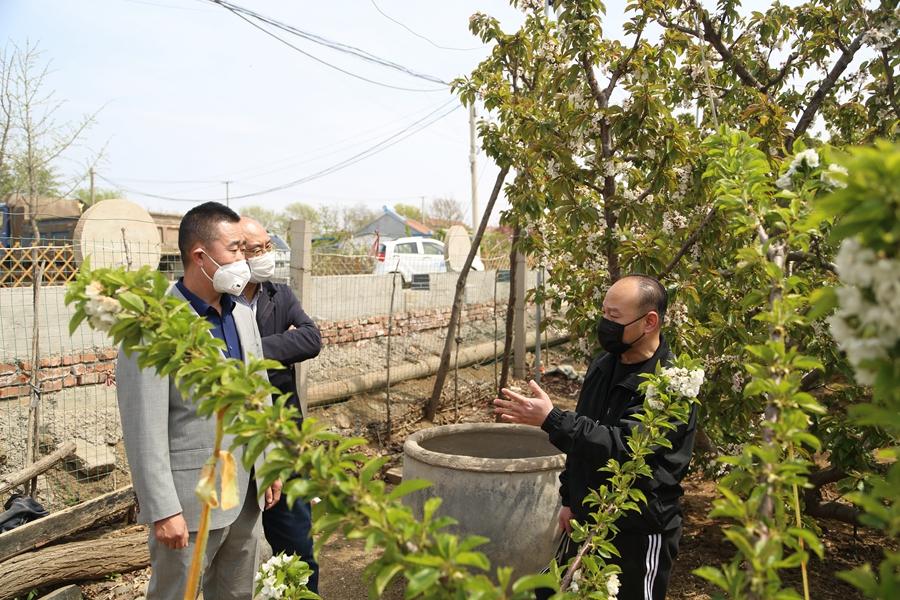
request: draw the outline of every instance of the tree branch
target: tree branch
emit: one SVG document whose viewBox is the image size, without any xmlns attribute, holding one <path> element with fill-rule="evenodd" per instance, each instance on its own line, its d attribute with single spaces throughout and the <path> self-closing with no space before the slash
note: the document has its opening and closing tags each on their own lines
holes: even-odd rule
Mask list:
<svg viewBox="0 0 900 600">
<path fill-rule="evenodd" d="M 760 91 L 764 91 L 763 87 L 760 83 L 749 71 L 746 67 L 723 42 L 720 32 L 716 30 L 715 26 L 711 21 L 707 12 L 698 8 L 701 15 L 701 22 L 703 26 L 703 39 L 710 43 L 716 50 L 724 62 L 731 65 L 739 79 L 747 86 Z"/>
<path fill-rule="evenodd" d="M 670 16 L 666 13 L 662 13 L 665 20 L 665 27 L 698 38 L 702 38 L 702 32 L 698 30 L 679 24 L 672 20 Z"/>
<path fill-rule="evenodd" d="M 813 487 L 804 489 L 804 513 L 815 518 L 835 520 L 855 525 L 861 524 L 859 518 L 862 513 L 859 509 L 851 505 L 834 501 L 822 503 L 821 498 L 821 487 L 843 480 L 849 475 L 842 469 L 831 465 L 827 467 L 813 472 L 809 475 L 808 480 Z"/>
<path fill-rule="evenodd" d="M 794 130 L 785 141 L 785 148 L 791 153 L 794 140 L 803 135 L 811 124 L 825 98 L 835 85 L 837 81 L 849 65 L 862 44 L 864 34 L 860 33 L 842 53 L 838 60 L 832 68 L 826 78 L 822 81 L 797 123 Z"/>
<path fill-rule="evenodd" d="M 821 258 L 811 253 L 799 251 L 792 251 L 787 254 L 787 262 L 804 263 L 808 263 L 825 269 L 833 273 L 837 274 L 837 266 L 832 262 L 822 260 Z"/>
<path fill-rule="evenodd" d="M 610 81 L 604 93 L 605 98 L 609 99 L 619 79 L 624 73 L 636 53 L 638 49 L 645 26 L 647 18 L 645 15 L 639 24 L 634 43 L 627 55 L 622 59 L 611 74 Z"/>
<path fill-rule="evenodd" d="M 585 73 L 591 92 L 597 103 L 599 109 L 603 109 L 607 108 L 607 99 L 601 90 L 593 71 L 593 66 L 587 53 L 586 52 L 582 52 L 579 59 L 582 68 Z"/>
<path fill-rule="evenodd" d="M 706 227 L 717 211 L 716 207 L 712 206 L 708 211 L 701 222 L 658 276 L 659 281 L 665 279 L 674 269 L 683 257 L 697 241 L 704 228 Z"/>
<path fill-rule="evenodd" d="M 794 51 L 787 59 L 777 74 L 773 77 L 768 79 L 762 89 L 764 93 L 766 93 L 775 86 L 780 84 L 786 76 L 788 71 L 792 65 L 794 60 L 798 58 L 799 54 Z"/>
<path fill-rule="evenodd" d="M 886 88 L 888 99 L 895 113 L 895 115 L 900 116 L 900 109 L 896 97 L 893 70 L 890 63 L 890 59 L 888 54 L 887 49 L 881 49 L 881 56 L 885 70 L 886 84 Z"/>
</svg>

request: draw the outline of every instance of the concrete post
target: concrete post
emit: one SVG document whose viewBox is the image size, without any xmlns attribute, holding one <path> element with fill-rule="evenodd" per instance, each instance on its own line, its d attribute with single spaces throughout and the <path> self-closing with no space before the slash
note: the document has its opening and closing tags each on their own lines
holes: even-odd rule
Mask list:
<svg viewBox="0 0 900 600">
<path fill-rule="evenodd" d="M 290 284 L 302 307 L 307 313 L 311 315 L 312 291 L 311 270 L 312 252 L 311 246 L 312 238 L 312 231 L 309 223 L 303 220 L 293 220 L 290 225 L 289 236 L 291 249 L 290 268 Z M 302 414 L 307 417 L 308 409 L 308 365 L 306 361 L 295 364 L 298 391 Z"/>
<path fill-rule="evenodd" d="M 525 256 L 522 252 L 517 252 L 515 261 L 516 275 L 516 282 L 514 317 L 514 331 L 513 348 L 514 352 L 513 377 L 523 380 L 526 376 L 526 349 L 527 345 L 526 332 L 526 280 L 527 274 Z"/>
</svg>

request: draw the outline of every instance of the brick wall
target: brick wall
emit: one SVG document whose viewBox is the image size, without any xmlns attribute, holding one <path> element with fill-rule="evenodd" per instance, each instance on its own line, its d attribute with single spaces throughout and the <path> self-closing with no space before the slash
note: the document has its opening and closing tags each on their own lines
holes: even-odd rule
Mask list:
<svg viewBox="0 0 900 600">
<path fill-rule="evenodd" d="M 322 321 L 318 323 L 321 332 L 324 345 L 348 343 L 387 336 L 389 316 L 385 315 L 342 321 Z M 452 307 L 394 314 L 392 335 L 407 335 L 446 327 L 449 322 Z M 484 321 L 493 319 L 494 313 L 493 303 L 466 305 L 461 316 L 463 322 Z M 506 306 L 497 306 L 498 316 L 501 320 L 505 318 Z"/>
<path fill-rule="evenodd" d="M 62 356 L 41 358 L 39 376 L 42 393 L 56 392 L 71 387 L 114 382 L 116 347 Z M 342 321 L 323 321 L 319 323 L 324 345 L 350 343 L 386 336 L 388 328 L 388 316 L 378 316 Z M 451 307 L 395 314 L 393 322 L 393 335 L 402 336 L 446 327 L 450 319 Z M 26 361 L 10 363 L 0 363 L 0 400 L 30 396 L 31 363 Z M 494 314 L 493 303 L 466 305 L 460 318 L 465 322 L 493 320 Z M 505 318 L 506 305 L 498 305 L 497 312 L 501 320 Z"/>
<path fill-rule="evenodd" d="M 41 359 L 38 375 L 42 393 L 57 392 L 65 388 L 113 381 L 117 349 L 113 347 L 100 350 L 94 350 L 62 356 L 46 357 Z M 30 386 L 32 367 L 30 360 L 11 363 L 0 363 L 0 399 L 21 397 L 30 395 Z"/>
</svg>

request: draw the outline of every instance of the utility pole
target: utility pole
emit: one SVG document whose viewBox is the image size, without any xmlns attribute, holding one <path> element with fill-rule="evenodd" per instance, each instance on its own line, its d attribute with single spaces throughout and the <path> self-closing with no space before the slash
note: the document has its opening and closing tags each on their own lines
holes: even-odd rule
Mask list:
<svg viewBox="0 0 900 600">
<path fill-rule="evenodd" d="M 471 176 L 472 227 L 474 232 L 478 227 L 478 211 L 477 188 L 477 158 L 476 139 L 475 116 L 475 107 L 473 102 L 469 107 L 470 150 L 469 157 Z"/>
<path fill-rule="evenodd" d="M 95 174 L 94 169 L 92 166 L 89 170 L 90 186 L 90 205 L 93 206 L 95 198 Z"/>
<path fill-rule="evenodd" d="M 226 206 L 230 207 L 230 184 L 233 181 L 227 180 L 223 182 L 225 184 L 226 190 Z"/>
<path fill-rule="evenodd" d="M 421 200 L 420 213 L 421 220 L 422 224 L 427 226 L 425 212 L 425 197 L 424 195 L 419 199 Z"/>
</svg>

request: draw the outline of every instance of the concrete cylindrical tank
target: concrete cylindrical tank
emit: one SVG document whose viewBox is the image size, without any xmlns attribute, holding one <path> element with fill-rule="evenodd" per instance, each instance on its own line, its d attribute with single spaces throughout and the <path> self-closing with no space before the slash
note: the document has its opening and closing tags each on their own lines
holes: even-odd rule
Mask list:
<svg viewBox="0 0 900 600">
<path fill-rule="evenodd" d="M 475 423 L 440 426 L 420 431 L 410 436 L 404 444 L 403 479 L 426 479 L 433 483 L 432 487 L 406 496 L 404 500 L 421 517 L 424 503 L 429 497 L 439 496 L 444 500 L 437 514 L 455 518 L 460 523 L 450 531 L 462 535 L 483 535 L 491 541 L 478 549 L 488 556 L 494 569 L 499 566 L 514 567 L 516 577 L 541 570 L 549 564 L 555 550 L 554 540 L 560 506 L 558 476 L 565 464 L 565 456 L 548 441 L 547 434 L 538 428 L 521 425 L 490 423 Z"/>
</svg>

